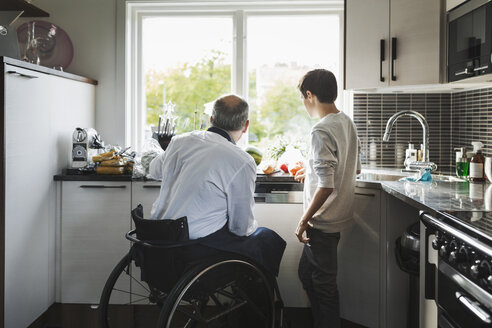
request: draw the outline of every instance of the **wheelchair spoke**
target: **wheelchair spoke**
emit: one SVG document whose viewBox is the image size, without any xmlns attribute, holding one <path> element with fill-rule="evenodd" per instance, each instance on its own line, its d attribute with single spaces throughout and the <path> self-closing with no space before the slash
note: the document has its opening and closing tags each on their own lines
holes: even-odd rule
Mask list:
<svg viewBox="0 0 492 328">
<path fill-rule="evenodd" d="M 150 293 L 150 290 L 138 280 L 135 278 L 130 274 L 129 277 L 130 275 L 131 279 L 138 283 L 138 284 L 148 292 Z"/>
<path fill-rule="evenodd" d="M 144 300 L 148 300 L 147 301 L 149 300 L 148 297 L 144 297 L 139 299 L 138 299 L 130 302 L 125 305 L 128 305 L 135 304 Z M 150 304 L 150 300 L 148 303 Z"/>
<path fill-rule="evenodd" d="M 122 293 L 129 294 L 131 295 L 132 293 L 130 291 L 122 290 L 117 288 L 113 288 L 113 291 L 118 291 Z"/>
<path fill-rule="evenodd" d="M 148 296 L 140 294 L 138 294 L 134 292 L 126 291 L 121 289 L 115 288 L 113 288 L 113 291 L 118 291 L 122 293 L 138 296 L 139 297 L 148 298 Z"/>
</svg>

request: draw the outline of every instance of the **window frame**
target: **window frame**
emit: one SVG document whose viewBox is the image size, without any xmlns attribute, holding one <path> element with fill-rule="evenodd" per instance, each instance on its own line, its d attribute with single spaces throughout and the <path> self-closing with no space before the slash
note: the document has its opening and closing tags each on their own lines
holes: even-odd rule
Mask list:
<svg viewBox="0 0 492 328">
<path fill-rule="evenodd" d="M 231 92 L 235 93 L 246 98 L 248 97 L 247 50 L 247 25 L 248 17 L 262 15 L 267 16 L 277 15 L 281 16 L 294 15 L 339 15 L 339 54 L 340 62 L 338 75 L 339 95 L 339 101 L 343 103 L 343 73 L 344 45 L 343 30 L 344 24 L 343 1 L 335 0 L 326 0 L 324 1 L 213 1 L 208 2 L 186 1 L 177 2 L 157 1 L 127 1 L 126 6 L 125 34 L 125 145 L 131 145 L 139 152 L 142 148 L 146 120 L 145 101 L 145 80 L 142 62 L 142 22 L 146 17 L 185 16 L 228 16 L 232 18 L 233 22 L 231 81 Z"/>
</svg>

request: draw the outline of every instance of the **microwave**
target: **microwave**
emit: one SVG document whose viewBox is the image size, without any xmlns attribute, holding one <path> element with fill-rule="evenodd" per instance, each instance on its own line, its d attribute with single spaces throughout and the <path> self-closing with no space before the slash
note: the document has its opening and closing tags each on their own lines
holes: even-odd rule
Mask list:
<svg viewBox="0 0 492 328">
<path fill-rule="evenodd" d="M 492 72 L 492 4 L 491 0 L 470 0 L 448 12 L 447 47 L 448 45 L 447 60 L 448 63 L 447 68 L 448 82 L 457 81 L 472 77 L 488 74 Z"/>
</svg>

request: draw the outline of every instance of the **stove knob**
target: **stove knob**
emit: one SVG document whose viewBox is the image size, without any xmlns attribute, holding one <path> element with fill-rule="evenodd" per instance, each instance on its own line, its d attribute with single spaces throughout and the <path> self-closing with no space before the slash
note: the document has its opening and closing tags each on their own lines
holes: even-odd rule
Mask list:
<svg viewBox="0 0 492 328">
<path fill-rule="evenodd" d="M 466 261 L 467 259 L 467 258 L 464 252 L 456 250 L 452 251 L 451 250 L 449 257 L 449 262 L 452 264 L 458 264 Z"/>
<path fill-rule="evenodd" d="M 441 241 L 436 237 L 437 238 L 433 239 L 432 244 L 432 248 L 435 250 L 439 250 L 442 245 L 442 241 Z"/>
<path fill-rule="evenodd" d="M 476 261 L 470 268 L 470 276 L 474 279 L 479 279 L 480 273 L 480 265 L 479 261 Z"/>
<path fill-rule="evenodd" d="M 485 278 L 489 275 L 490 275 L 490 266 L 485 260 L 481 262 L 477 259 L 474 264 L 470 267 L 470 274 L 472 278 L 477 280 Z"/>
<path fill-rule="evenodd" d="M 443 258 L 447 258 L 448 254 L 449 245 L 445 242 L 439 249 L 439 256 Z"/>
<path fill-rule="evenodd" d="M 444 242 L 444 236 L 438 231 L 436 231 L 435 236 L 437 236 L 433 239 L 432 244 L 432 246 L 434 250 L 439 250 L 443 244 Z"/>
<path fill-rule="evenodd" d="M 450 242 L 445 240 L 439 250 L 439 254 L 442 258 L 447 259 L 452 251 L 456 251 L 458 248 L 457 242 L 453 240 Z"/>
</svg>

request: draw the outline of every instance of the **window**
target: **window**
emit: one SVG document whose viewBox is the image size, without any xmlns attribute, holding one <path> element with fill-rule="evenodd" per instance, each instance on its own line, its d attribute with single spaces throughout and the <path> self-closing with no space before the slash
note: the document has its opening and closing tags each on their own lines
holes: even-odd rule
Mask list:
<svg viewBox="0 0 492 328">
<path fill-rule="evenodd" d="M 171 102 L 176 104 L 176 115 L 179 119 L 176 123 L 177 133 L 180 133 L 202 128 L 208 123 L 203 112 L 204 104 L 210 103 L 219 96 L 231 92 L 232 26 L 232 17 L 198 16 L 165 16 L 144 18 L 142 32 L 143 41 L 142 48 L 142 59 L 143 73 L 145 77 L 145 138 L 151 137 L 151 127 L 157 126 L 159 117 L 163 115 L 164 104 Z"/>
<path fill-rule="evenodd" d="M 165 105 L 169 102 L 176 104 L 175 111 L 177 117 L 176 132 L 181 133 L 208 126 L 207 106 L 220 95 L 232 92 L 245 97 L 250 105 L 250 128 L 248 136 L 242 140 L 266 148 L 281 137 L 292 143 L 306 137 L 313 123 L 306 114 L 297 87 L 299 79 L 308 71 L 315 68 L 328 68 L 337 76 L 341 92 L 343 83 L 341 79 L 341 34 L 343 1 L 312 1 L 308 7 L 289 3 L 264 1 L 258 2 L 246 2 L 184 3 L 151 3 L 137 2 L 127 4 L 127 48 L 126 52 L 127 82 L 127 143 L 140 149 L 144 139 L 151 136 Z M 341 93 L 337 102 L 340 107 L 342 99 Z"/>
</svg>

